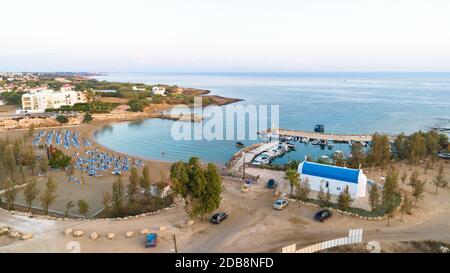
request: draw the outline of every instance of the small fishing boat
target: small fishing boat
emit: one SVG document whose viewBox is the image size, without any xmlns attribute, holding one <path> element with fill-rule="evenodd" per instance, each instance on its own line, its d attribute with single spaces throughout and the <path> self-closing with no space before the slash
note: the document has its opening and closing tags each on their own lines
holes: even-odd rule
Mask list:
<svg viewBox="0 0 450 273">
<path fill-rule="evenodd" d="M 320 141 L 319 139 L 315 139 L 313 140 L 312 140 L 311 144 L 314 145 L 318 145 Z"/>
<path fill-rule="evenodd" d="M 289 143 L 287 143 L 287 146 L 289 150 L 295 150 L 296 147 L 295 144 Z"/>
<path fill-rule="evenodd" d="M 330 150 L 334 145 L 334 141 L 331 139 L 330 138 L 327 142 L 327 145 Z"/>
<path fill-rule="evenodd" d="M 327 140 L 323 139 L 319 141 L 319 145 L 323 146 L 327 145 Z"/>
<path fill-rule="evenodd" d="M 309 137 L 303 137 L 301 140 L 302 142 L 306 144 L 307 143 L 310 141 Z"/>
<path fill-rule="evenodd" d="M 236 142 L 236 147 L 241 148 L 245 147 L 245 145 L 241 142 Z"/>
</svg>

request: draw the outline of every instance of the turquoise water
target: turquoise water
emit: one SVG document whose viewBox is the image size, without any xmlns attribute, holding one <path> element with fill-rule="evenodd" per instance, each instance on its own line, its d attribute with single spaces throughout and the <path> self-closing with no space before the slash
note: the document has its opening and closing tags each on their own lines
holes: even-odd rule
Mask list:
<svg viewBox="0 0 450 273">
<path fill-rule="evenodd" d="M 313 130 L 315 123 L 324 123 L 326 132 L 341 133 L 367 133 L 380 132 L 392 134 L 403 132 L 409 133 L 418 130 L 426 130 L 430 127 L 438 125 L 450 127 L 450 73 L 301 73 L 257 74 L 251 73 L 235 74 L 231 73 L 187 74 L 112 73 L 97 79 L 127 82 L 139 82 L 152 84 L 161 83 L 209 89 L 213 94 L 244 99 L 240 104 L 277 104 L 280 109 L 280 127 L 301 130 Z M 96 132 L 95 137 L 98 142 L 114 150 L 142 157 L 167 161 L 184 160 L 195 155 L 209 162 L 224 163 L 237 149 L 234 141 L 174 141 L 171 136 L 173 121 L 156 119 L 137 122 L 117 123 Z M 293 159 L 303 159 L 306 154 L 317 158 L 321 155 L 328 155 L 333 151 L 315 146 L 298 143 L 296 151 L 276 160 L 275 163 L 283 163 Z M 348 151 L 348 144 L 336 144 L 334 149 Z M 255 141 L 241 141 L 246 145 Z"/>
</svg>

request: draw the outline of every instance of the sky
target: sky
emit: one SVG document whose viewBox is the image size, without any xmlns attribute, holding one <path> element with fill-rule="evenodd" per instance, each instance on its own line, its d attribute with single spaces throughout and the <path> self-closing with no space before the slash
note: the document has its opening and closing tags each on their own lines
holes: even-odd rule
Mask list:
<svg viewBox="0 0 450 273">
<path fill-rule="evenodd" d="M 16 0 L 0 2 L 0 71 L 78 71 L 129 72 L 255 72 L 388 71 L 450 71 L 450 0 L 236 0 L 88 0 L 67 1 L 55 0 Z"/>
</svg>

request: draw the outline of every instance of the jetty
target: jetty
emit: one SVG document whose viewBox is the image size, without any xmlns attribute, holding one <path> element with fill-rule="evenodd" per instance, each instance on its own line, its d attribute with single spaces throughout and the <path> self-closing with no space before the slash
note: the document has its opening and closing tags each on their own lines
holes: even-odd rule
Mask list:
<svg viewBox="0 0 450 273">
<path fill-rule="evenodd" d="M 325 133 L 311 132 L 295 130 L 289 130 L 280 128 L 272 132 L 268 131 L 263 131 L 259 133 L 264 134 L 269 134 L 269 133 L 281 136 L 290 136 L 294 137 L 314 139 L 323 140 L 327 140 L 331 139 L 335 142 L 372 142 L 372 135 L 364 134 L 341 134 Z"/>
</svg>

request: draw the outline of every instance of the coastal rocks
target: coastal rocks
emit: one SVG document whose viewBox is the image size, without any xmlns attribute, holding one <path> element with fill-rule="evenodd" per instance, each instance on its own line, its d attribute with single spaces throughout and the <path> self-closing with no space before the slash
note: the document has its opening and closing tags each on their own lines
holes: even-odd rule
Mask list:
<svg viewBox="0 0 450 273">
<path fill-rule="evenodd" d="M 94 232 L 90 234 L 90 238 L 93 240 L 95 240 L 99 237 L 97 233 L 95 232 Z"/>
<path fill-rule="evenodd" d="M 74 231 L 73 234 L 74 237 L 82 237 L 84 234 L 84 232 L 80 230 L 76 230 L 78 231 Z"/>
<path fill-rule="evenodd" d="M 441 245 L 440 248 L 441 253 L 449 253 L 449 248 Z"/>
<path fill-rule="evenodd" d="M 132 231 L 128 231 L 130 232 L 127 232 L 125 236 L 127 237 L 125 238 L 131 238 L 134 234 L 134 232 Z"/>
<path fill-rule="evenodd" d="M 163 231 L 167 229 L 166 226 L 159 226 L 158 229 L 159 231 Z"/>
<path fill-rule="evenodd" d="M 64 232 L 65 235 L 69 235 L 72 234 L 73 230 L 71 228 L 67 228 Z"/>
<path fill-rule="evenodd" d="M 11 231 L 13 232 L 9 232 L 9 237 L 12 238 L 18 238 L 22 235 L 20 233 L 16 231 Z"/>
<path fill-rule="evenodd" d="M 20 239 L 23 240 L 28 240 L 32 238 L 33 238 L 33 234 L 29 233 L 25 234 L 22 234 Z"/>
<path fill-rule="evenodd" d="M 4 227 L 0 229 L 0 235 L 8 235 L 9 233 L 9 228 L 8 227 Z"/>
<path fill-rule="evenodd" d="M 42 127 L 56 127 L 61 125 L 55 118 L 51 117 L 22 117 L 24 118 L 19 118 L 7 119 L 0 121 L 0 128 L 7 129 L 15 129 L 28 128 L 33 125 L 35 128 Z M 78 117 L 69 117 L 67 125 L 79 125 L 82 121 L 82 116 Z"/>
<path fill-rule="evenodd" d="M 113 233 L 108 233 L 107 236 L 107 238 L 111 240 L 115 238 L 115 234 Z"/>
<path fill-rule="evenodd" d="M 141 235 L 145 235 L 149 233 L 148 229 L 143 229 L 139 232 Z"/>
</svg>

